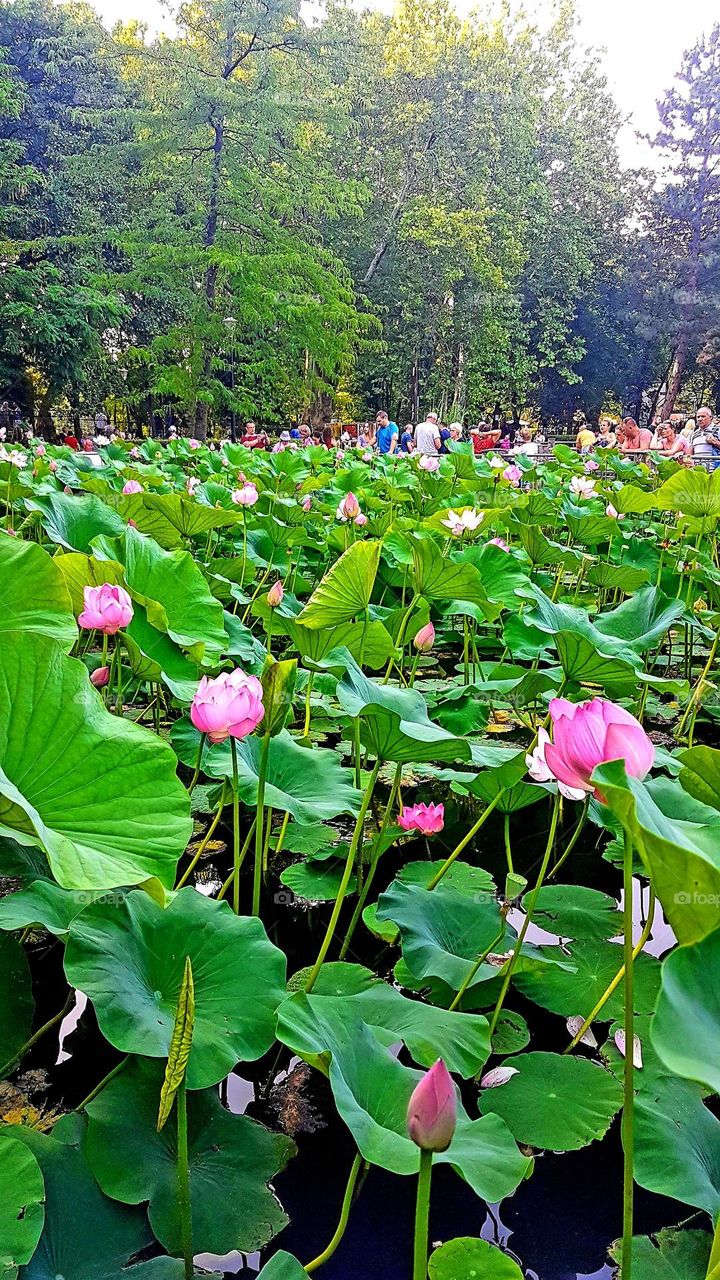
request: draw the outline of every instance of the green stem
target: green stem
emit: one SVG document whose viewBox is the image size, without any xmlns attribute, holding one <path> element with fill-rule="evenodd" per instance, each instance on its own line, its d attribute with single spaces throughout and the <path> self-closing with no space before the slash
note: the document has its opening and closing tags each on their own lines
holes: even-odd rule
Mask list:
<svg viewBox="0 0 720 1280">
<path fill-rule="evenodd" d="M 265 782 L 270 739 L 270 735 L 266 732 L 263 738 L 261 752 L 257 796 L 257 816 L 255 832 L 255 858 L 253 884 L 252 914 L 256 916 L 260 915 L 260 905 L 262 878 L 264 835 L 263 825 L 264 817 Z"/>
<path fill-rule="evenodd" d="M 623 865 L 624 921 L 624 996 L 625 1000 L 624 1019 L 625 1045 L 623 1082 L 624 1094 L 622 1121 L 622 1136 L 624 1157 L 623 1176 L 623 1213 L 622 1272 L 623 1280 L 632 1280 L 633 1191 L 634 1153 L 634 964 L 632 931 L 633 925 L 633 847 L 631 839 L 626 832 L 625 836 Z"/>
<path fill-rule="evenodd" d="M 485 809 L 471 829 L 455 848 L 429 883 L 427 889 L 432 890 L 439 884 L 458 856 L 482 827 L 505 793 L 505 791 L 501 789 Z"/>
<path fill-rule="evenodd" d="M 130 1059 L 129 1055 L 124 1058 L 113 1068 L 101 1080 L 80 1104 L 74 1109 L 79 1112 L 86 1108 L 104 1089 L 125 1067 Z"/>
<path fill-rule="evenodd" d="M 718 1217 L 718 1221 L 715 1229 L 710 1257 L 706 1276 L 706 1280 L 718 1280 L 720 1277 L 720 1217 Z"/>
<path fill-rule="evenodd" d="M 75 991 L 71 990 L 63 1008 L 36 1031 L 0 1069 L 0 1079 L 9 1073 L 46 1033 L 62 1020 L 72 1007 L 75 999 Z"/>
<path fill-rule="evenodd" d="M 177 1093 L 177 1188 L 182 1250 L 184 1260 L 185 1280 L 193 1280 L 194 1270 L 189 1172 L 187 1113 L 187 1086 L 184 1078 Z"/>
<path fill-rule="evenodd" d="M 566 849 L 558 860 L 548 873 L 548 880 L 552 879 L 557 873 L 569 856 L 574 848 L 585 825 L 588 816 L 590 795 L 589 794 L 584 802 L 580 818 Z"/>
<path fill-rule="evenodd" d="M 202 758 L 204 748 L 206 739 L 206 734 L 202 732 L 200 739 L 194 772 L 188 788 L 188 794 L 192 794 L 200 775 Z M 233 738 L 232 742 L 235 743 Z"/>
<path fill-rule="evenodd" d="M 309 1274 L 316 1270 L 333 1256 L 345 1233 L 349 1219 L 355 1187 L 362 1164 L 362 1156 L 358 1153 L 355 1157 L 349 1175 L 342 1204 L 338 1225 L 327 1247 L 315 1258 L 304 1266 L 304 1270 Z"/>
<path fill-rule="evenodd" d="M 339 954 L 339 959 L 343 960 L 346 955 L 369 894 L 382 850 L 382 843 L 385 831 L 400 787 L 403 765 L 398 764 L 377 838 L 373 846 L 367 875 L 356 905 Z"/>
<path fill-rule="evenodd" d="M 506 971 L 501 989 L 490 1024 L 490 1038 L 494 1034 L 499 1016 L 503 1006 L 524 940 L 531 923 L 537 897 L 544 881 L 554 844 L 557 827 L 559 808 L 559 793 L 557 793 L 554 800 L 550 827 L 545 851 L 536 883 L 530 897 L 525 918 Z"/>
<path fill-rule="evenodd" d="M 256 819 L 254 818 L 251 824 L 239 856 L 239 869 L 241 869 L 246 855 L 248 851 L 256 826 Z M 217 901 L 222 901 L 230 886 L 236 881 L 236 871 L 234 867 L 233 870 L 222 886 L 217 896 Z"/>
<path fill-rule="evenodd" d="M 448 1011 L 454 1011 L 459 1005 L 464 995 L 471 984 L 479 969 L 497 945 L 501 943 L 505 934 L 505 926 L 503 921 L 503 927 L 489 945 L 478 957 L 473 963 L 461 985 L 454 999 L 450 1005 Z"/>
<path fill-rule="evenodd" d="M 582 1039 L 589 1027 L 623 980 L 625 973 L 624 963 L 581 1026 L 571 1042 L 563 1052 L 565 1055 L 571 1052 Z M 654 889 L 650 886 L 648 909 L 648 917 L 642 933 L 633 950 L 634 960 L 641 953 L 645 946 L 652 930 L 656 899 Z"/>
<path fill-rule="evenodd" d="M 239 915 L 240 867 L 240 842 L 239 819 L 239 785 L 236 740 L 232 735 L 230 739 L 232 760 L 233 824 L 233 908 L 235 915 Z"/>
<path fill-rule="evenodd" d="M 311 706 L 310 701 L 313 687 L 314 677 L 314 672 L 310 672 L 306 686 L 305 701 L 305 716 L 303 732 L 303 737 L 307 738 L 309 734 L 311 713 Z"/>
<path fill-rule="evenodd" d="M 224 784 L 220 800 L 216 812 L 191 861 L 176 887 L 176 891 L 183 887 L 189 878 L 213 835 L 216 829 L 221 817 L 224 804 Z"/>
<path fill-rule="evenodd" d="M 413 594 L 411 601 L 403 617 L 399 630 L 396 642 L 396 648 L 402 650 L 402 646 L 404 639 L 405 631 L 417 599 L 417 594 Z M 383 681 L 383 684 L 387 684 L 392 670 L 395 663 L 395 658 L 393 655 L 389 660 Z"/>
<path fill-rule="evenodd" d="M 115 714 L 122 717 L 123 713 L 123 693 L 122 670 L 121 639 L 118 633 L 115 639 L 115 652 L 117 660 L 117 692 L 115 708 Z"/>
<path fill-rule="evenodd" d="M 276 855 L 282 851 L 284 844 L 285 837 L 290 817 L 290 812 L 286 811 L 283 817 L 279 833 L 277 839 L 274 851 Z"/>
<path fill-rule="evenodd" d="M 355 787 L 359 790 L 361 786 L 361 758 L 360 735 L 360 721 L 358 716 L 353 722 L 353 751 L 355 782 Z"/>
<path fill-rule="evenodd" d="M 351 840 L 345 867 L 329 923 L 317 959 L 309 976 L 305 989 L 308 994 L 312 991 L 334 936 L 336 926 L 351 877 L 359 844 L 362 837 L 365 819 L 380 770 L 379 760 L 374 767 L 362 801 Z"/>
<path fill-rule="evenodd" d="M 413 1280 L 427 1280 L 429 1217 L 433 1152 L 421 1149 L 417 1188 L 414 1245 Z"/>
<path fill-rule="evenodd" d="M 510 811 L 504 813 L 504 841 L 508 873 L 513 874 L 514 870 L 512 856 L 510 833 Z"/>
</svg>

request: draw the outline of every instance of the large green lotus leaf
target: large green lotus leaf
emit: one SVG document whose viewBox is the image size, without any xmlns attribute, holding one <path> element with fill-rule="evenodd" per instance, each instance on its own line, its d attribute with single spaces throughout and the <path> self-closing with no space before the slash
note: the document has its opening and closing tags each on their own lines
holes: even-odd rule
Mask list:
<svg viewBox="0 0 720 1280">
<path fill-rule="evenodd" d="M 559 658 L 567 681 L 605 684 L 609 681 L 626 679 L 642 665 L 639 656 L 623 642 L 598 631 L 583 611 L 571 605 L 550 601 L 539 589 L 535 588 L 536 606 L 523 614 L 524 621 L 541 630 L 553 635 Z"/>
<path fill-rule="evenodd" d="M 432 539 L 415 539 L 413 543 L 413 584 L 416 594 L 431 602 L 458 601 L 470 603 L 479 607 L 487 621 L 494 621 L 501 613 L 501 605 L 490 601 L 484 587 L 480 572 L 473 564 L 452 561 L 443 555 L 440 546 Z"/>
<path fill-rule="evenodd" d="M 101 561 L 83 552 L 58 552 L 55 556 L 53 562 L 61 574 L 70 597 L 73 612 L 77 617 L 84 607 L 84 586 L 101 586 L 106 583 L 122 584 L 123 580 L 122 566 L 112 561 Z"/>
<path fill-rule="evenodd" d="M 141 532 L 151 537 L 164 548 L 171 550 L 182 546 L 182 535 L 174 524 L 169 521 L 161 509 L 149 507 L 148 500 L 150 496 L 147 492 L 127 495 L 114 491 L 102 495 L 106 504 L 128 521 L 132 520 Z"/>
<path fill-rule="evenodd" d="M 195 983 L 195 1024 L 187 1072 L 188 1088 L 199 1089 L 219 1082 L 240 1061 L 254 1061 L 268 1049 L 274 1040 L 274 1013 L 284 994 L 285 956 L 270 943 L 259 918 L 235 916 L 227 903 L 208 899 L 189 886 L 179 892 L 164 910 L 144 892 L 132 892 L 118 905 L 99 902 L 90 906 L 72 923 L 64 964 L 69 982 L 84 992 L 93 1002 L 101 1031 L 118 1050 L 150 1057 L 167 1057 L 186 960 L 190 957 Z"/>
<path fill-rule="evenodd" d="M 491 874 L 484 869 L 456 860 L 448 870 L 443 879 L 443 888 L 452 888 L 467 897 L 480 901 L 486 898 L 491 901 L 496 898 L 496 888 Z M 426 888 L 444 864 L 443 859 L 433 861 L 422 861 L 405 864 L 398 872 L 396 882 L 408 883 Z M 398 940 L 399 932 L 397 926 L 391 921 L 379 921 L 377 917 L 377 903 L 371 903 L 363 910 L 363 920 L 371 931 L 388 943 L 393 944 Z"/>
<path fill-rule="evenodd" d="M 155 537 L 154 529 L 160 521 L 170 526 L 184 537 L 205 533 L 212 529 L 239 524 L 242 520 L 241 510 L 206 505 L 180 492 L 161 494 L 146 493 L 134 495 L 117 495 L 117 508 L 126 519 L 132 518 L 142 532 Z"/>
<path fill-rule="evenodd" d="M 141 882 L 154 876 L 170 887 L 175 866 L 190 837 L 189 797 L 176 775 L 176 759 L 171 749 L 151 732 L 108 712 L 90 683 L 85 665 L 64 655 L 55 643 L 41 635 L 27 635 L 21 647 L 10 637 L 0 637 L 0 831 L 26 844 L 36 844 L 45 849 L 54 877 L 62 887 L 70 889 L 104 889 Z"/>
<path fill-rule="evenodd" d="M 67 653 L 76 642 L 78 633 L 70 597 L 62 577 L 54 560 L 36 543 L 4 536 L 0 541 L 0 598 L 2 605 L 0 612 L 0 631 L 38 633 L 52 637 Z"/>
<path fill-rule="evenodd" d="M 307 1040 L 303 1033 L 306 1026 L 321 1021 L 331 1026 L 335 1017 L 344 1021 L 353 1016 L 371 1027 L 380 1042 L 389 1047 L 401 1040 L 405 1043 L 414 1060 L 428 1068 L 442 1055 L 449 1069 L 467 1078 L 476 1074 L 488 1058 L 490 1050 L 489 1024 L 484 1016 L 447 1011 L 409 999 L 384 982 L 374 982 L 355 994 L 332 995 L 296 993 L 283 1003 L 278 1014 L 278 1038 L 297 1053 L 311 1053 L 312 1035 Z"/>
<path fill-rule="evenodd" d="M 363 1157 L 371 1163 L 401 1175 L 415 1175 L 419 1167 L 419 1149 L 407 1135 L 407 1111 L 410 1097 L 424 1073 L 404 1066 L 379 1041 L 370 1027 L 358 1022 L 350 1011 L 343 1017 L 341 1010 L 329 1022 L 314 1016 L 306 1021 L 305 1033 L 310 1051 L 316 1055 L 330 1055 L 329 1078 L 338 1112 L 352 1133 Z M 529 1171 L 532 1163 L 520 1154 L 505 1123 L 499 1117 L 489 1116 L 471 1121 L 458 1101 L 458 1122 L 453 1140 L 447 1151 L 435 1156 L 435 1163 L 448 1163 L 466 1180 L 479 1196 L 493 1203 L 512 1193 Z"/>
<path fill-rule="evenodd" d="M 379 921 L 390 920 L 399 928 L 402 939 L 403 957 L 412 973 L 418 978 L 439 977 L 456 991 L 463 985 L 473 961 L 494 942 L 501 930 L 501 919 L 499 905 L 491 893 L 480 893 L 478 901 L 442 884 L 432 891 L 417 885 L 396 880 L 378 900 L 377 917 Z M 475 976 L 474 983 L 497 977 L 497 967 L 485 962 Z M 500 953 L 504 948 L 501 938 L 494 949 Z"/>
<path fill-rule="evenodd" d="M 555 641 L 559 659 L 567 682 L 598 684 L 604 689 L 613 684 L 636 681 L 635 664 L 616 656 L 610 656 L 598 650 L 590 638 L 568 632 L 556 634 Z"/>
<path fill-rule="evenodd" d="M 702 467 L 690 469 L 683 468 L 679 470 L 665 482 L 655 494 L 655 505 L 661 510 L 679 512 L 686 516 L 703 519 L 707 518 L 716 519 L 720 516 L 720 469 L 716 469 L 709 473 Z"/>
<path fill-rule="evenodd" d="M 197 666 L 170 637 L 166 632 L 157 629 L 149 623 L 146 609 L 135 600 L 133 618 L 124 635 L 126 652 L 134 673 L 139 679 L 162 679 L 174 695 L 184 702 L 190 702 L 197 688 L 199 675 Z"/>
<path fill-rule="evenodd" d="M 45 1222 L 38 1246 L 28 1264 L 20 1270 L 20 1280 L 125 1280 L 169 1280 L 170 1273 L 132 1268 L 124 1270 L 127 1260 L 153 1242 L 145 1211 L 119 1205 L 101 1192 L 89 1168 L 81 1145 L 62 1141 L 26 1126 L 15 1126 L 12 1132 L 37 1159 L 45 1184 Z"/>
<path fill-rule="evenodd" d="M 186 649 L 197 662 L 216 663 L 225 652 L 227 637 L 224 629 L 222 605 L 213 596 L 201 571 L 189 552 L 177 550 L 170 552 L 164 551 L 152 538 L 142 535 L 132 528 L 126 528 L 124 538 L 95 540 L 94 549 L 97 558 L 115 560 L 123 565 L 125 583 L 132 596 L 144 606 L 149 623 Z"/>
<path fill-rule="evenodd" d="M 336 695 L 342 709 L 353 718 L 361 717 L 361 739 L 375 758 L 400 763 L 446 760 L 470 760 L 472 756 L 470 744 L 445 730 L 430 720 L 426 702 L 420 693 L 412 689 L 401 689 L 375 682 L 364 675 L 349 653 L 345 651 L 345 673 L 337 686 Z"/>
<path fill-rule="evenodd" d="M 544 1052 L 533 1052 L 512 1059 L 510 1064 L 516 1072 L 505 1084 L 481 1091 L 478 1105 L 482 1114 L 494 1113 L 504 1118 L 517 1142 L 535 1147 L 556 1151 L 577 1150 L 604 1136 L 623 1101 L 622 1086 L 610 1072 L 585 1059 Z"/>
<path fill-rule="evenodd" d="M 29 1038 L 33 1014 L 33 1002 L 29 964 L 24 950 L 16 938 L 2 934 L 0 938 L 0 1068 L 12 1065 L 15 1056 Z"/>
<path fill-rule="evenodd" d="M 609 517 L 590 514 L 581 516 L 569 516 L 567 520 L 568 527 L 572 535 L 572 544 L 580 544 L 584 546 L 595 546 L 599 543 L 610 541 L 618 527 L 616 521 Z"/>
<path fill-rule="evenodd" d="M 298 617 L 298 622 L 303 626 L 316 629 L 334 627 L 349 621 L 369 605 L 379 562 L 381 543 L 377 541 L 362 541 L 352 544 L 329 569 Z"/>
<path fill-rule="evenodd" d="M 28 886 L 0 897 L 0 930 L 17 930 L 38 924 L 57 936 L 67 934 L 71 922 L 85 907 L 103 896 L 104 890 L 71 891 L 62 888 L 49 878 L 38 877 Z"/>
<path fill-rule="evenodd" d="M 577 939 L 609 939 L 622 933 L 622 919 L 616 900 L 598 890 L 581 885 L 565 885 L 547 884 L 541 888 L 535 900 L 534 923 L 543 929 L 564 938 Z"/>
<path fill-rule="evenodd" d="M 622 603 L 612 611 L 598 615 L 595 620 L 595 628 L 602 635 L 625 643 L 639 654 L 658 644 L 673 624 L 682 616 L 684 610 L 683 601 L 666 596 L 657 586 L 647 586 Z"/>
<path fill-rule="evenodd" d="M 285 1251 L 281 1250 L 272 1257 L 259 1274 L 257 1280 L 307 1280 L 308 1273 L 296 1259 Z"/>
<path fill-rule="evenodd" d="M 610 564 L 605 561 L 601 561 L 591 567 L 587 575 L 588 582 L 605 590 L 619 590 L 627 594 L 633 593 L 648 582 L 649 575 L 647 570 L 631 566 Z"/>
<path fill-rule="evenodd" d="M 126 528 L 124 520 L 103 501 L 92 493 L 78 496 L 58 492 L 42 495 L 37 494 L 25 501 L 28 508 L 40 513 L 43 526 L 52 541 L 71 550 L 90 553 L 92 540 L 101 535 L 114 536 L 121 535 Z"/>
<path fill-rule="evenodd" d="M 18 1267 L 28 1262 L 35 1251 L 43 1229 L 45 1189 L 41 1171 L 33 1152 L 14 1136 L 14 1127 L 0 1128 L 0 1280 L 15 1280 L 18 1274 Z"/>
<path fill-rule="evenodd" d="M 657 498 L 655 493 L 645 491 L 632 484 L 626 484 L 612 495 L 612 504 L 619 514 L 644 514 L 657 505 Z"/>
<path fill-rule="evenodd" d="M 296 863 L 284 869 L 279 879 L 294 895 L 309 902 L 335 902 L 344 873 L 344 864 L 336 858 L 331 861 L 325 860 L 314 860 Z M 357 889 L 357 877 L 352 875 L 346 889 L 347 894 L 354 894 Z"/>
<path fill-rule="evenodd" d="M 559 965 L 536 965 L 528 963 L 513 978 L 520 993 L 542 1007 L 563 1017 L 588 1016 L 623 965 L 622 948 L 616 944 L 595 939 L 576 942 L 571 949 L 573 972 Z M 660 984 L 660 964 L 648 954 L 641 954 L 635 961 L 634 1005 L 637 1014 L 650 1013 L 654 1007 Z M 604 1022 L 622 1020 L 624 1005 L 622 982 L 598 1015 L 598 1020 Z"/>
<path fill-rule="evenodd" d="M 529 579 L 525 569 L 515 558 L 500 547 L 489 542 L 480 546 L 476 545 L 465 548 L 461 555 L 462 562 L 474 565 L 479 571 L 483 590 L 490 600 L 511 609 L 517 608 L 518 602 L 517 589 L 528 585 Z"/>
<path fill-rule="evenodd" d="M 285 729 L 270 740 L 267 763 L 265 801 L 267 806 L 289 813 L 300 823 L 308 824 L 333 818 L 342 813 L 355 813 L 359 807 L 360 795 L 354 788 L 351 771 L 342 767 L 335 751 L 325 748 L 312 748 L 299 745 Z M 237 750 L 240 797 L 250 807 L 256 806 L 261 747 L 261 739 L 253 734 L 238 743 Z M 195 767 L 201 737 L 188 718 L 183 718 L 172 727 L 171 740 L 181 761 L 191 767 Z M 202 770 L 211 777 L 232 777 L 232 760 L 229 742 L 205 745 L 202 758 Z"/>
<path fill-rule="evenodd" d="M 720 814 L 692 798 L 674 783 L 659 778 L 647 784 L 626 776 L 623 761 L 615 761 L 596 769 L 593 777 L 606 799 L 608 805 L 633 840 L 648 870 L 668 921 L 680 942 L 687 943 L 698 941 L 716 928 L 718 919 L 717 903 L 720 899 Z"/>
<path fill-rule="evenodd" d="M 661 1230 L 655 1237 L 632 1237 L 632 1280 L 705 1280 L 707 1274 L 712 1238 L 709 1232 L 701 1230 L 685 1230 L 670 1228 Z M 618 1243 L 612 1250 L 612 1257 L 619 1263 L 621 1259 L 621 1247 Z M 622 1269 L 617 1274 L 617 1280 L 622 1280 Z"/>
<path fill-rule="evenodd" d="M 720 810 L 720 750 L 703 745 L 689 748 L 679 753 L 677 758 L 682 766 L 679 777 L 681 785 L 690 795 L 715 809 Z"/>
<path fill-rule="evenodd" d="M 483 1239 L 465 1237 L 447 1241 L 430 1255 L 428 1267 L 429 1280 L 503 1280 L 523 1280 L 523 1274 L 516 1262 L 498 1248 Z"/>
<path fill-rule="evenodd" d="M 331 661 L 324 661 L 336 648 L 346 648 L 358 662 L 362 656 L 362 664 L 375 670 L 385 665 L 395 651 L 393 640 L 384 624 L 380 620 L 348 622 L 333 627 L 313 628 L 301 624 L 294 619 L 284 619 L 284 629 L 291 638 L 302 659 L 329 667 L 333 665 Z"/>
<path fill-rule="evenodd" d="M 720 1093 L 720 937 L 720 928 L 694 945 L 679 948 L 669 955 L 662 966 L 662 984 L 651 1035 L 655 1049 L 667 1068 L 677 1075 L 699 1082 Z"/>
<path fill-rule="evenodd" d="M 706 1211 L 715 1218 L 720 1210 L 720 1122 L 703 1103 L 700 1086 L 672 1077 L 656 1077 L 637 1095 L 635 1105 L 635 1181 L 645 1189 Z"/>
<path fill-rule="evenodd" d="M 284 1135 L 272 1133 L 250 1118 L 234 1115 L 223 1107 L 215 1089 L 190 1093 L 187 1100 L 189 1169 L 194 1253 L 226 1254 L 235 1249 L 249 1253 L 263 1247 L 289 1220 L 267 1184 L 283 1168 L 294 1153 L 294 1143 Z M 177 1107 L 161 1131 L 157 1132 L 158 1109 L 165 1064 L 136 1059 L 88 1105 L 87 1160 L 103 1193 L 127 1205 L 149 1201 L 148 1214 L 154 1235 L 170 1253 L 181 1253 L 182 1244 L 177 1191 Z"/>
</svg>

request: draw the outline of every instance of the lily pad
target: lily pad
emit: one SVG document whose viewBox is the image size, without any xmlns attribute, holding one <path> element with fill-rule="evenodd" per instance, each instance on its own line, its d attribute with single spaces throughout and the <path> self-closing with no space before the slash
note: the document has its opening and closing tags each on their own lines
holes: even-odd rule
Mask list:
<svg viewBox="0 0 720 1280">
<path fill-rule="evenodd" d="M 72 924 L 64 960 L 68 980 L 92 1000 L 102 1033 L 119 1051 L 167 1058 L 186 958 L 190 956 L 195 984 L 195 1025 L 187 1072 L 188 1088 L 199 1089 L 218 1083 L 240 1060 L 253 1061 L 264 1054 L 274 1040 L 274 1014 L 284 995 L 285 955 L 270 943 L 258 918 L 236 916 L 227 903 L 209 899 L 188 887 L 178 892 L 165 910 L 143 892 L 132 892 L 117 906 L 101 902 L 89 906 Z"/>
<path fill-rule="evenodd" d="M 705 1280 L 709 1262 L 712 1238 L 709 1232 L 700 1230 L 684 1230 L 669 1228 L 661 1231 L 654 1237 L 634 1237 L 632 1241 L 632 1268 L 633 1280 Z M 618 1263 L 622 1260 L 620 1245 L 613 1247 L 612 1256 Z M 618 1280 L 622 1280 L 622 1269 L 618 1273 Z"/>
<path fill-rule="evenodd" d="M 474 960 L 492 944 L 502 929 L 500 911 L 497 902 L 486 893 L 483 901 L 476 901 L 442 884 L 431 891 L 416 885 L 396 881 L 379 899 L 377 917 L 379 921 L 390 920 L 399 927 L 402 939 L 403 957 L 412 973 L 419 978 L 438 977 L 457 991 L 463 984 Z M 497 976 L 497 969 L 485 962 L 475 976 L 475 983 Z M 502 939 L 498 939 L 497 950 L 503 950 Z"/>
<path fill-rule="evenodd" d="M 428 1267 L 429 1280 L 481 1280 L 523 1280 L 523 1274 L 516 1262 L 496 1247 L 483 1239 L 467 1238 L 458 1238 L 447 1242 L 431 1254 Z"/>
<path fill-rule="evenodd" d="M 289 1220 L 267 1184 L 294 1154 L 294 1143 L 284 1135 L 272 1133 L 250 1118 L 234 1115 L 222 1106 L 215 1090 L 202 1090 L 188 1095 L 188 1151 L 194 1252 L 224 1254 L 236 1249 L 249 1253 L 263 1247 Z M 164 1072 L 163 1064 L 134 1060 L 88 1105 L 87 1159 L 103 1193 L 127 1205 L 149 1201 L 149 1222 L 156 1237 L 170 1253 L 180 1253 L 182 1245 L 177 1198 L 177 1112 L 175 1108 L 161 1132 L 157 1132 L 158 1105 Z"/>
<path fill-rule="evenodd" d="M 563 938 L 576 939 L 608 939 L 616 936 L 622 932 L 622 918 L 615 900 L 608 895 L 582 885 L 552 885 L 544 885 L 537 895 L 533 921 L 540 927 Z"/>
<path fill-rule="evenodd" d="M 502 1116 L 516 1139 L 523 1144 L 555 1151 L 577 1150 L 604 1136 L 622 1103 L 622 1087 L 611 1073 L 585 1059 L 544 1052 L 534 1052 L 511 1060 L 516 1072 L 506 1083 L 480 1092 L 479 1107 L 483 1114 L 493 1113 Z"/>
<path fill-rule="evenodd" d="M 570 958 L 574 972 L 558 965 L 543 966 L 527 963 L 513 979 L 519 991 L 535 1003 L 563 1017 L 588 1016 L 611 982 L 623 965 L 623 951 L 619 945 L 598 940 L 585 940 L 573 944 Z M 660 964 L 652 957 L 644 952 L 635 959 L 634 1005 L 636 1014 L 650 1013 L 654 1007 L 660 984 Z M 622 982 L 598 1015 L 598 1020 L 604 1022 L 622 1020 L 624 1005 L 624 992 Z"/>
</svg>

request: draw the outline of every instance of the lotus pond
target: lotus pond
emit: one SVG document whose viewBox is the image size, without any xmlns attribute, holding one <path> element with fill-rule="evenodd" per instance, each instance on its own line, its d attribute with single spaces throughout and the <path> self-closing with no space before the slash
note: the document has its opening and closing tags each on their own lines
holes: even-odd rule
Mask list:
<svg viewBox="0 0 720 1280">
<path fill-rule="evenodd" d="M 413 461 L 309 450 L 272 454 L 179 441 L 110 444 L 94 457 L 45 446 L 3 453 L 0 474 L 0 1276 L 25 1280 L 183 1280 L 204 1274 L 362 1280 L 720 1280 L 720 759 L 715 661 L 720 623 L 720 471 L 639 464 L 609 453 L 590 478 L 573 451 L 558 445 L 551 460 L 476 458 L 460 444 L 430 473 Z"/>
</svg>

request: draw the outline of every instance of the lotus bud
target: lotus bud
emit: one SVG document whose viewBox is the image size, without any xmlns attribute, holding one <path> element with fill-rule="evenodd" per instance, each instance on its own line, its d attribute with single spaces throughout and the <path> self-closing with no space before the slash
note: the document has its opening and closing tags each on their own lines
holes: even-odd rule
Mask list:
<svg viewBox="0 0 720 1280">
<path fill-rule="evenodd" d="M 277 580 L 267 593 L 266 598 L 267 603 L 271 608 L 275 608 L 281 604 L 284 594 L 284 589 L 281 581 Z"/>
<path fill-rule="evenodd" d="M 130 479 L 126 482 L 121 492 L 126 495 L 136 494 L 142 492 L 142 486 L 138 481 Z"/>
<path fill-rule="evenodd" d="M 103 688 L 109 683 L 110 675 L 110 670 L 109 666 L 105 665 L 94 670 L 90 675 L 90 680 L 94 687 L 99 688 Z"/>
<path fill-rule="evenodd" d="M 428 622 L 426 625 L 419 629 L 414 638 L 413 643 L 416 650 L 421 653 L 426 653 L 432 650 L 435 640 L 435 629 L 432 623 Z"/>
<path fill-rule="evenodd" d="M 413 1142 L 423 1150 L 441 1153 L 448 1149 L 454 1135 L 457 1121 L 457 1102 L 454 1084 L 443 1060 L 439 1059 L 418 1084 L 410 1099 L 407 1115 L 408 1133 Z"/>
</svg>

